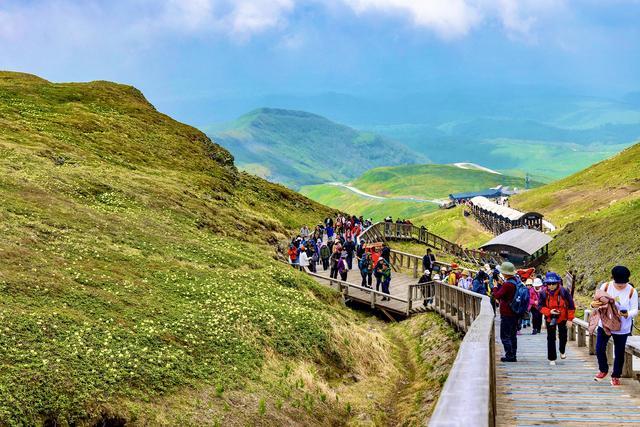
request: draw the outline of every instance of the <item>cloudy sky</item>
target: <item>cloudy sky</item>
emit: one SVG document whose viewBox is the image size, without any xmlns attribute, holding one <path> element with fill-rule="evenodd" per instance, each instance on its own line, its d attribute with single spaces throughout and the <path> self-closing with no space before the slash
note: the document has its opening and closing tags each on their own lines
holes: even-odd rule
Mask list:
<svg viewBox="0 0 640 427">
<path fill-rule="evenodd" d="M 640 0 L 214 0 L 0 0 L 0 68 L 33 73 L 54 81 L 112 80 L 138 86 L 163 112 L 176 113 L 185 102 L 248 97 L 270 94 L 309 94 L 331 92 L 373 96 L 380 94 L 414 93 L 445 88 L 498 86 L 507 84 L 571 88 L 582 93 L 617 96 L 640 89 Z"/>
</svg>

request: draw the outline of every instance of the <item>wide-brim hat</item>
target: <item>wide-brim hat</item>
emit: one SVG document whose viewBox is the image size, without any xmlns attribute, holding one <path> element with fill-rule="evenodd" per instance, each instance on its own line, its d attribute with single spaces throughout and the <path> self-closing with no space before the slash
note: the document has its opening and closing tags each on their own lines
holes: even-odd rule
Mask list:
<svg viewBox="0 0 640 427">
<path fill-rule="evenodd" d="M 504 262 L 499 266 L 497 267 L 498 271 L 504 275 L 508 275 L 512 276 L 516 274 L 516 270 L 514 265 L 510 262 Z"/>
<path fill-rule="evenodd" d="M 526 280 L 525 284 L 528 285 L 533 285 L 534 282 L 533 279 L 530 278 Z"/>
<path fill-rule="evenodd" d="M 533 284 L 534 288 L 539 288 L 543 286 L 542 280 L 538 278 L 536 278 L 533 280 Z"/>
</svg>

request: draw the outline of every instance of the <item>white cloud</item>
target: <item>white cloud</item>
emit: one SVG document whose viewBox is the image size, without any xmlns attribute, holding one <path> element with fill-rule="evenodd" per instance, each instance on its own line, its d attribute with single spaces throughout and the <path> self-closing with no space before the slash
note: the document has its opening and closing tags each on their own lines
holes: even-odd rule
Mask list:
<svg viewBox="0 0 640 427">
<path fill-rule="evenodd" d="M 375 11 L 383 13 L 400 13 L 409 16 L 413 23 L 417 26 L 429 28 L 445 39 L 457 38 L 467 35 L 481 20 L 481 13 L 472 2 L 461 0 L 424 0 L 420 1 L 412 0 L 344 0 L 347 5 L 360 14 L 371 11 Z"/>
</svg>

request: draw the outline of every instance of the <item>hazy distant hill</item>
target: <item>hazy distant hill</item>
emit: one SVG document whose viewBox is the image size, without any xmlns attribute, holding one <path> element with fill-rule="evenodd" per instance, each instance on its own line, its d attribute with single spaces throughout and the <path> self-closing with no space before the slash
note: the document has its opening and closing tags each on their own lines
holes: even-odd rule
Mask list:
<svg viewBox="0 0 640 427">
<path fill-rule="evenodd" d="M 390 140 L 371 133 L 357 131 L 349 127 L 335 123 L 323 117 L 306 112 L 264 108 L 253 111 L 243 116 L 220 131 L 215 132 L 211 135 L 218 143 L 231 151 L 240 167 L 267 179 L 293 187 L 330 181 L 339 181 L 348 180 L 371 168 L 384 165 L 392 165 L 425 162 L 425 157 L 413 154 L 406 148 Z"/>
</svg>

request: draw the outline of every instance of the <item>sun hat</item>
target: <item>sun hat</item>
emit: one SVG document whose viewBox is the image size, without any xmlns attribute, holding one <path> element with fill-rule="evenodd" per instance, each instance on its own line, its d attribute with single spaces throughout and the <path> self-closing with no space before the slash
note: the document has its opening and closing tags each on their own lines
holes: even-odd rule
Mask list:
<svg viewBox="0 0 640 427">
<path fill-rule="evenodd" d="M 527 285 L 533 285 L 534 281 L 532 280 L 534 279 L 528 278 L 525 283 Z"/>
<path fill-rule="evenodd" d="M 497 267 L 498 271 L 504 275 L 514 276 L 516 273 L 515 265 L 510 262 L 504 262 L 499 266 Z"/>
<path fill-rule="evenodd" d="M 465 270 L 464 269 L 461 273 L 462 276 L 467 276 L 470 274 Z"/>
<path fill-rule="evenodd" d="M 426 269 L 428 270 L 424 270 L 424 274 L 428 274 L 426 275 L 430 274 L 430 270 Z"/>
<path fill-rule="evenodd" d="M 437 273 L 433 276 L 433 280 L 437 280 L 435 281 L 441 280 L 441 278 L 439 274 Z"/>
<path fill-rule="evenodd" d="M 459 266 L 455 263 L 452 263 L 451 266 L 452 269 L 457 269 L 458 267 Z"/>
<path fill-rule="evenodd" d="M 544 278 L 544 283 L 547 284 L 558 284 L 562 282 L 561 278 L 557 273 L 553 272 L 547 272 Z"/>
<path fill-rule="evenodd" d="M 542 287 L 543 284 L 541 279 L 539 278 L 535 278 L 533 281 L 533 285 L 535 288 L 539 288 Z"/>
</svg>

